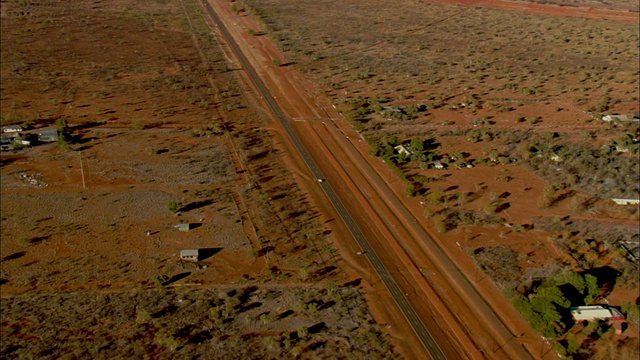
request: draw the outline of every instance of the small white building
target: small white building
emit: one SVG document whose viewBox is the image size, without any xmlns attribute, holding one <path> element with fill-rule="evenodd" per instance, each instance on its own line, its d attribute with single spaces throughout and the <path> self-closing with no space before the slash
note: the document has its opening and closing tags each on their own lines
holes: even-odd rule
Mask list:
<svg viewBox="0 0 640 360">
<path fill-rule="evenodd" d="M 191 227 L 189 223 L 183 223 L 173 226 L 177 229 L 181 231 L 186 231 L 184 232 L 190 231 Z"/>
<path fill-rule="evenodd" d="M 44 128 L 40 130 L 38 135 L 39 137 L 39 141 L 44 142 L 56 142 L 58 139 L 58 133 L 57 128 L 50 127 L 48 128 Z"/>
<path fill-rule="evenodd" d="M 393 148 L 399 153 L 397 154 L 404 154 L 408 160 L 409 159 L 412 157 L 413 153 L 412 151 L 403 145 L 399 145 Z"/>
<path fill-rule="evenodd" d="M 617 320 L 624 320 L 624 315 L 614 308 L 609 308 L 599 305 L 594 305 L 592 306 L 585 306 L 571 307 L 570 310 L 572 315 L 576 321 L 581 321 L 606 320 L 610 319 Z"/>
<path fill-rule="evenodd" d="M 549 159 L 555 162 L 562 162 L 563 160 L 559 155 L 553 152 L 551 152 L 550 156 L 549 154 Z"/>
<path fill-rule="evenodd" d="M 199 258 L 199 250 L 195 249 L 190 249 L 186 250 L 181 250 L 180 255 L 180 259 L 183 260 L 187 261 L 198 262 Z"/>
<path fill-rule="evenodd" d="M 633 116 L 627 115 L 609 114 L 611 115 L 606 115 L 602 117 L 602 120 L 606 122 L 618 121 L 621 122 L 640 122 L 640 119 L 634 118 Z"/>
<path fill-rule="evenodd" d="M 23 130 L 23 128 L 19 125 L 8 125 L 1 128 L 4 133 L 9 133 L 22 132 Z"/>
<path fill-rule="evenodd" d="M 640 204 L 640 200 L 636 199 L 624 199 L 612 198 L 611 200 L 615 202 L 616 204 L 621 205 L 636 205 Z"/>
</svg>

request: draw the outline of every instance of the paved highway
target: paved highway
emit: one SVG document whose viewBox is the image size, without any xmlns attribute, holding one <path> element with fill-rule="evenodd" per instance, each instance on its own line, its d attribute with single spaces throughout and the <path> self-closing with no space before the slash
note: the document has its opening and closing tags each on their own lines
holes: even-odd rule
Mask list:
<svg viewBox="0 0 640 360">
<path fill-rule="evenodd" d="M 409 323 L 433 359 L 446 359 L 442 351 L 429 332 L 388 270 L 373 249 L 352 217 L 346 209 L 328 181 L 318 182 L 359 245 L 364 252 L 379 276 L 389 291 Z M 209 3 L 201 0 L 200 2 L 206 13 L 215 24 L 226 41 L 275 116 L 284 128 L 288 136 L 316 179 L 325 179 L 319 168 L 293 130 L 290 125 L 289 119 L 285 117 L 280 108 L 237 44 L 216 13 Z"/>
</svg>

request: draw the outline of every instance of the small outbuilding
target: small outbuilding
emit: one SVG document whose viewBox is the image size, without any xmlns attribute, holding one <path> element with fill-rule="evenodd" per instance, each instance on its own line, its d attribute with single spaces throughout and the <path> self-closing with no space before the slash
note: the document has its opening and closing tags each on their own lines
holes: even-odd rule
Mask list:
<svg viewBox="0 0 640 360">
<path fill-rule="evenodd" d="M 570 310 L 572 315 L 576 321 L 580 321 L 607 320 L 611 319 L 614 320 L 624 320 L 625 318 L 623 314 L 618 310 L 614 308 L 611 308 L 600 305 L 593 305 L 591 306 L 585 306 L 571 307 Z"/>
<path fill-rule="evenodd" d="M 615 121 L 622 122 L 640 122 L 640 119 L 636 118 L 635 116 L 629 115 L 613 114 L 609 114 L 611 115 L 606 115 L 602 117 L 602 120 L 606 122 L 611 122 Z"/>
<path fill-rule="evenodd" d="M 23 130 L 22 126 L 18 125 L 8 125 L 2 127 L 2 131 L 5 133 L 13 133 L 22 132 Z"/>
<path fill-rule="evenodd" d="M 189 249 L 187 250 L 181 250 L 180 255 L 180 259 L 185 261 L 198 262 L 199 260 L 199 250 L 195 249 Z"/>
<path fill-rule="evenodd" d="M 611 200 L 615 202 L 616 204 L 621 205 L 636 205 L 640 204 L 640 200 L 638 199 L 626 199 L 612 198 Z"/>
<path fill-rule="evenodd" d="M 413 152 L 403 145 L 399 145 L 393 148 L 399 153 L 397 154 L 404 154 L 407 159 L 409 159 L 412 157 L 413 153 Z"/>
<path fill-rule="evenodd" d="M 176 228 L 181 231 L 185 231 L 185 232 L 190 230 L 191 229 L 191 225 L 188 223 L 182 223 L 174 226 Z"/>
<path fill-rule="evenodd" d="M 39 141 L 42 142 L 56 142 L 58 139 L 58 133 L 57 128 L 53 128 L 52 127 L 48 128 L 44 128 L 39 131 Z"/>
</svg>

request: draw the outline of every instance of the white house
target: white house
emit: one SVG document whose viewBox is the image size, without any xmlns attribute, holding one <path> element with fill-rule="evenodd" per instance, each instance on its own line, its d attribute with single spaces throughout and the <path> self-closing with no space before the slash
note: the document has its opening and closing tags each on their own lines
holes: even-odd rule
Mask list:
<svg viewBox="0 0 640 360">
<path fill-rule="evenodd" d="M 2 128 L 2 131 L 5 133 L 22 132 L 23 130 L 21 126 L 19 125 L 7 125 Z"/>
<path fill-rule="evenodd" d="M 585 306 L 571 307 L 570 310 L 572 315 L 576 321 L 580 321 L 587 320 L 587 321 L 600 320 L 600 319 L 605 320 L 611 319 L 616 320 L 624 320 L 624 315 L 614 308 L 609 308 L 599 305 L 594 305 L 592 306 Z"/>
<path fill-rule="evenodd" d="M 409 159 L 410 159 L 413 154 L 413 152 L 403 145 L 399 145 L 393 148 L 400 154 L 404 154 L 408 160 Z"/>
<path fill-rule="evenodd" d="M 180 258 L 181 260 L 197 262 L 199 259 L 199 251 L 196 249 L 190 249 L 188 250 L 181 250 L 180 254 Z"/>
<path fill-rule="evenodd" d="M 612 114 L 610 115 L 606 115 L 602 117 L 602 120 L 606 122 L 618 121 L 621 122 L 640 122 L 640 119 L 635 118 L 635 117 L 628 115 L 622 115 Z"/>
<path fill-rule="evenodd" d="M 552 153 L 549 156 L 550 160 L 554 161 L 555 162 L 562 162 L 563 160 L 559 155 L 554 152 L 550 152 Z"/>
<path fill-rule="evenodd" d="M 183 223 L 175 225 L 174 226 L 175 228 L 181 231 L 190 231 L 191 227 L 192 226 L 188 223 Z"/>
<path fill-rule="evenodd" d="M 640 204 L 640 200 L 636 199 L 622 199 L 612 198 L 611 200 L 615 202 L 616 204 L 621 205 L 636 205 Z"/>
<path fill-rule="evenodd" d="M 39 135 L 39 140 L 42 142 L 56 142 L 58 138 L 58 133 L 57 128 L 50 127 L 48 128 L 44 128 L 40 130 Z"/>
</svg>

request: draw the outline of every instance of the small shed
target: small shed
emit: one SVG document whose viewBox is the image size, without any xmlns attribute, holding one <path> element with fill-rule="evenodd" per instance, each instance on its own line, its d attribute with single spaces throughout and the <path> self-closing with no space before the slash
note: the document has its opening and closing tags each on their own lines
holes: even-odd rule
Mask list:
<svg viewBox="0 0 640 360">
<path fill-rule="evenodd" d="M 550 156 L 549 154 L 549 159 L 555 162 L 561 162 L 563 161 L 562 157 L 561 157 L 557 154 L 553 152 L 551 152 Z"/>
<path fill-rule="evenodd" d="M 2 128 L 2 131 L 5 133 L 11 133 L 22 132 L 23 130 L 23 128 L 19 125 L 7 125 Z"/>
<path fill-rule="evenodd" d="M 640 204 L 640 200 L 638 199 L 626 199 L 612 198 L 611 200 L 615 202 L 616 204 L 621 205 L 636 205 Z"/>
<path fill-rule="evenodd" d="M 191 229 L 191 225 L 188 223 L 182 223 L 174 226 L 176 228 L 181 231 L 185 231 L 185 232 L 190 230 Z"/>
<path fill-rule="evenodd" d="M 586 321 L 600 320 L 598 319 L 606 320 L 610 319 L 617 320 L 624 320 L 624 315 L 614 308 L 608 308 L 601 305 L 593 305 L 591 306 L 585 306 L 571 307 L 570 309 L 571 313 L 575 320 L 579 321 L 588 320 Z"/>
<path fill-rule="evenodd" d="M 199 260 L 199 250 L 195 249 L 189 249 L 187 250 L 181 250 L 180 255 L 180 259 L 182 260 L 196 262 Z"/>
<path fill-rule="evenodd" d="M 639 122 L 640 120 L 640 119 L 637 118 L 631 115 L 611 114 L 610 115 L 606 115 L 602 117 L 602 120 L 606 122 L 618 121 L 621 122 Z"/>
<path fill-rule="evenodd" d="M 413 153 L 413 152 L 403 145 L 399 145 L 393 148 L 399 153 L 397 154 L 404 154 L 408 160 L 409 159 L 412 157 Z"/>
<path fill-rule="evenodd" d="M 39 141 L 44 142 L 56 142 L 58 139 L 58 133 L 57 128 L 53 128 L 51 127 L 49 128 L 45 128 L 40 130 L 39 135 Z"/>
</svg>

